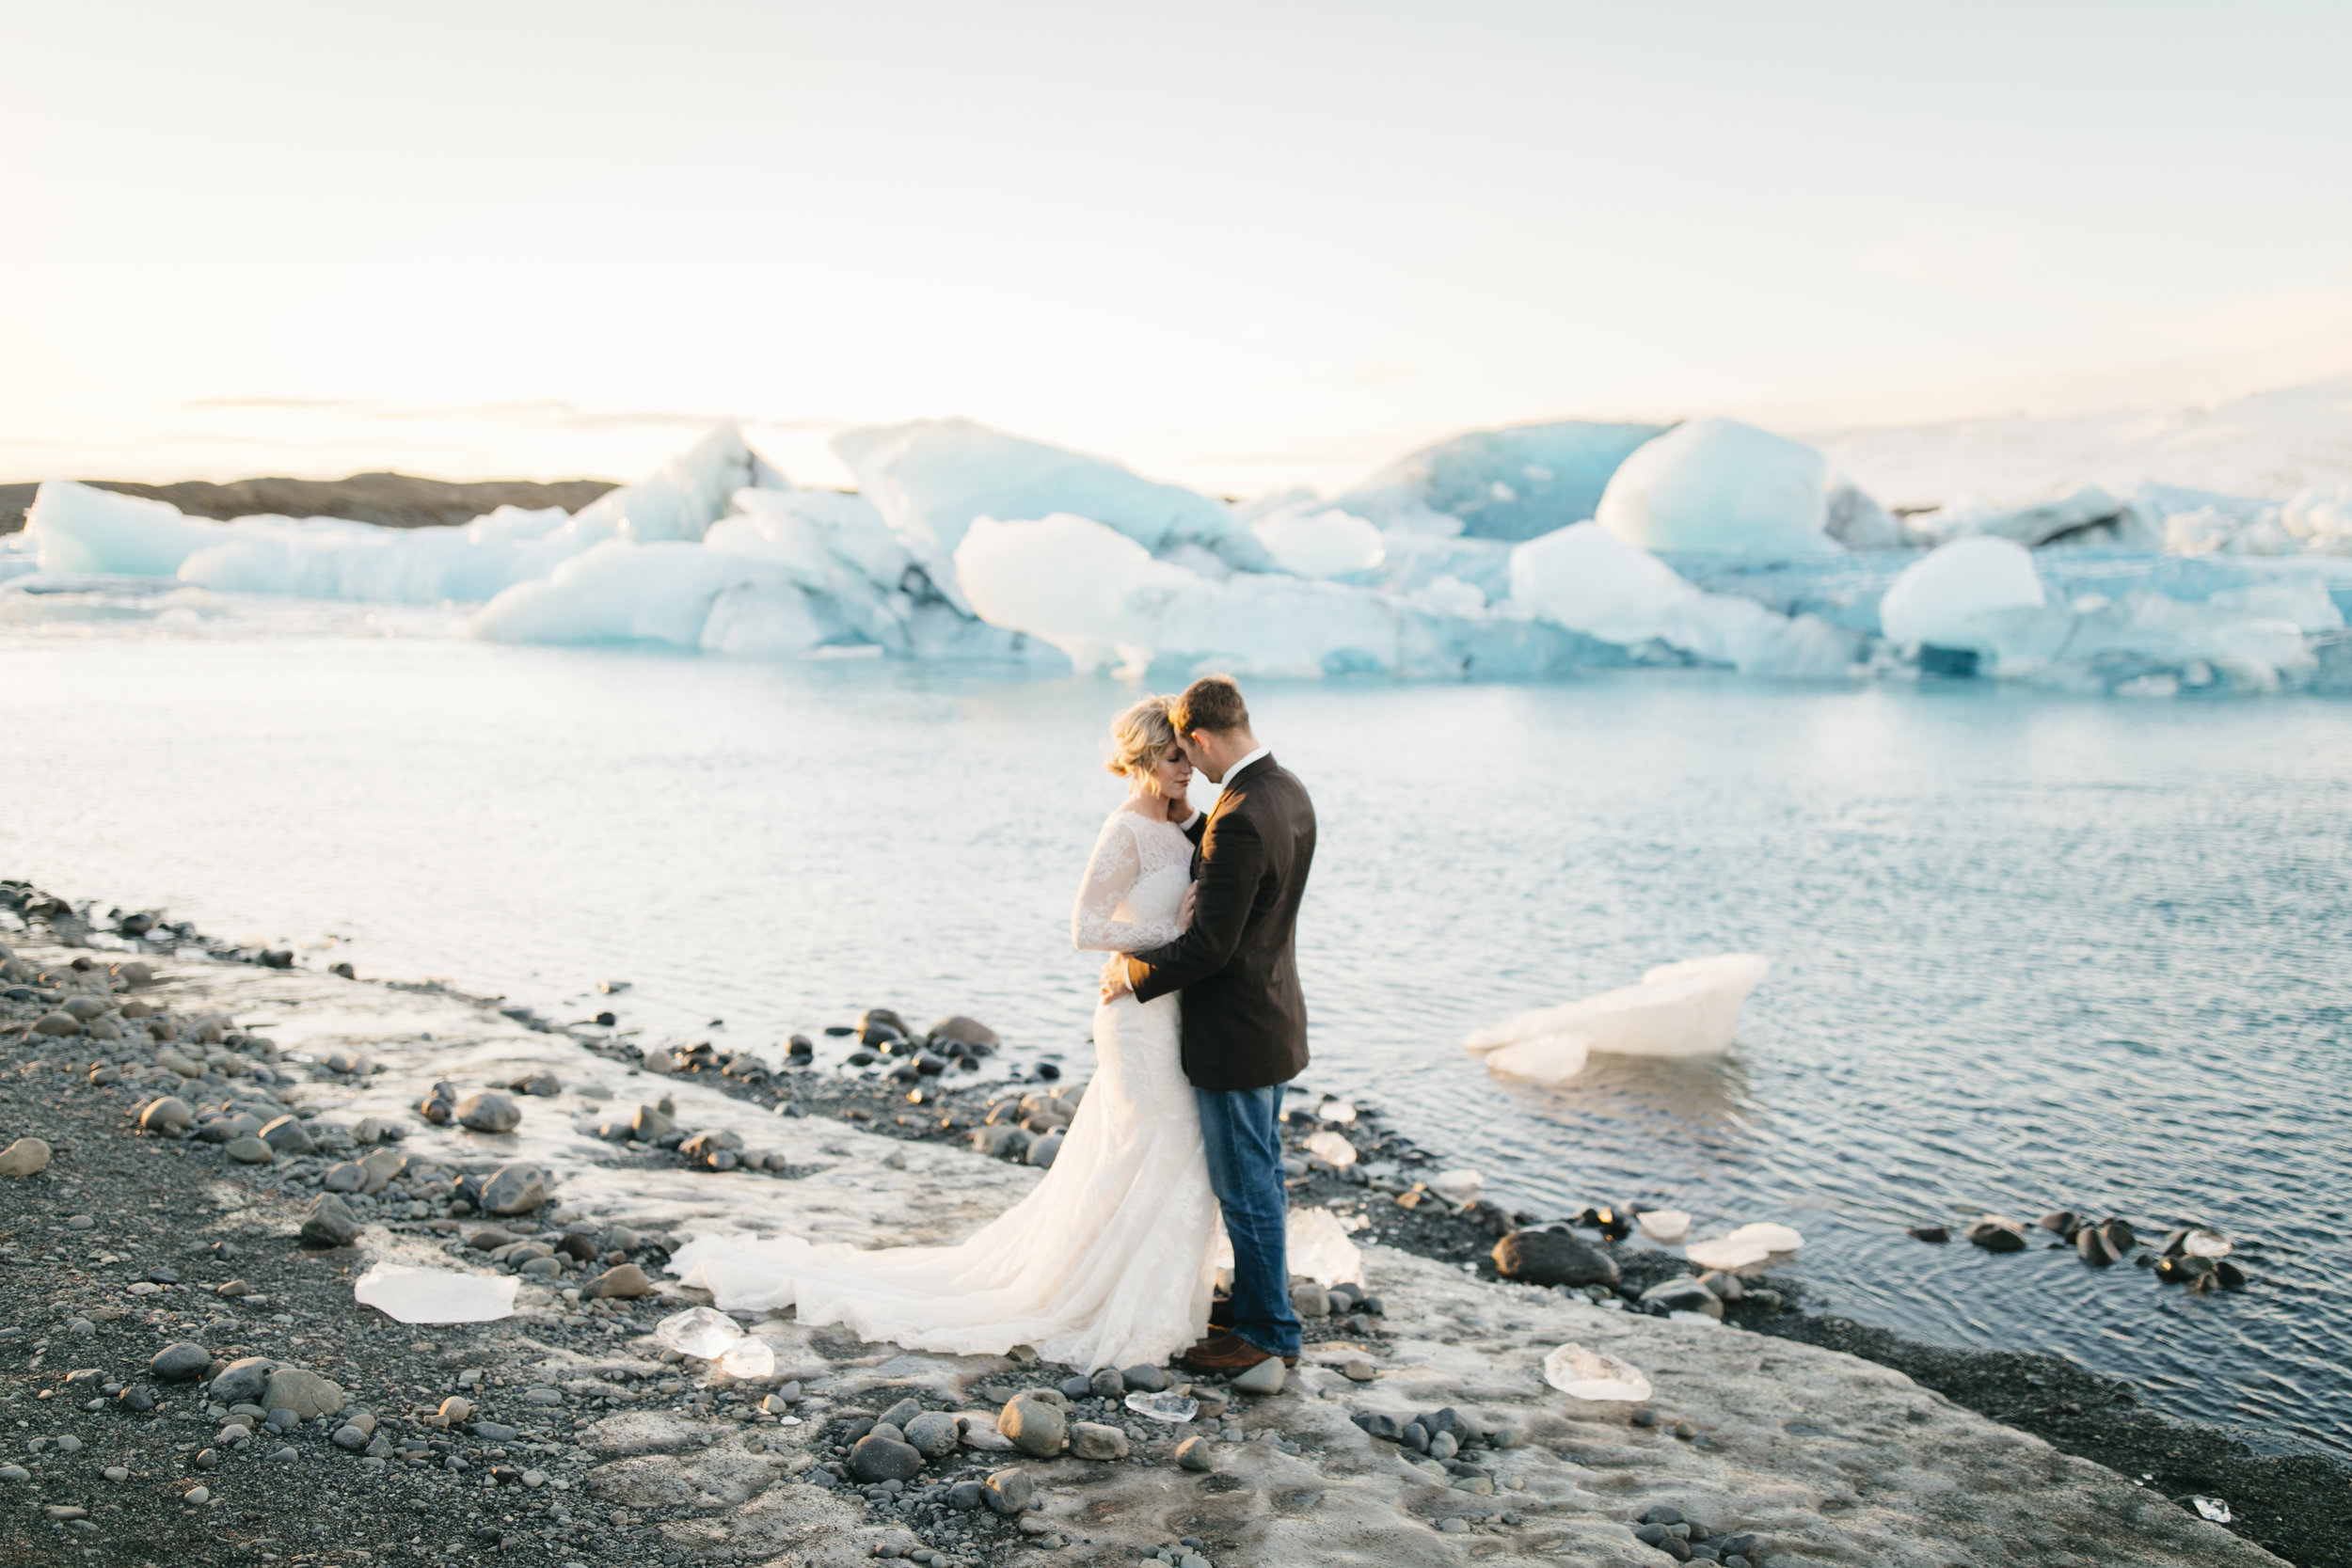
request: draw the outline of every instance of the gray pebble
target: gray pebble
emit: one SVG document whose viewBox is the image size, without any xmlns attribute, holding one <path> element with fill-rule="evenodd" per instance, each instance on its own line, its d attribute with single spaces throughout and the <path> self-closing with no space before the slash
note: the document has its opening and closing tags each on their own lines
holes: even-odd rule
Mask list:
<svg viewBox="0 0 2352 1568">
<path fill-rule="evenodd" d="M 512 1101 L 502 1095 L 487 1091 L 481 1091 L 467 1097 L 456 1104 L 454 1115 L 458 1123 L 472 1132 L 494 1134 L 511 1132 L 520 1124 L 521 1113 Z"/>
<path fill-rule="evenodd" d="M 149 1375 L 163 1381 L 184 1381 L 198 1377 L 213 1360 L 211 1351 L 192 1341 L 179 1341 L 167 1346 L 151 1359 L 147 1370 Z"/>
</svg>

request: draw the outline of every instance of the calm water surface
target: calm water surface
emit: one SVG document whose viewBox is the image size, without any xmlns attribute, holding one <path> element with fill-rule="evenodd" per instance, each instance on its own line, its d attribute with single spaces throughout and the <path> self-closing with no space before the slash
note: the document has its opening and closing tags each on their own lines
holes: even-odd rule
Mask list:
<svg viewBox="0 0 2352 1568">
<path fill-rule="evenodd" d="M 2352 705 L 2296 700 L 2101 704 L 1968 687 L 1808 689 L 1662 672 L 1539 687 L 1273 686 L 1252 689 L 1261 733 L 1315 793 L 1323 838 L 1301 942 L 1320 1087 L 1361 1095 L 1430 1147 L 1480 1167 L 1505 1201 L 1553 1211 L 1629 1198 L 1688 1207 L 1708 1228 L 1772 1218 L 1806 1234 L 1798 1273 L 1836 1309 L 1931 1341 L 2055 1350 L 2138 1382 L 2158 1407 L 2290 1443 L 2352 1449 L 2345 1227 L 2352 1201 L 2352 897 L 2346 892 Z M 324 942 L 373 973 L 441 975 L 580 1016 L 598 979 L 626 978 L 625 1023 L 761 1046 L 878 1004 L 983 1017 L 1020 1047 L 1084 1063 L 1093 963 L 1067 944 L 1068 905 L 1100 818 L 1120 789 L 1099 767 L 1104 721 L 1132 694 L 1106 682 L 1033 682 L 878 664 L 761 667 L 640 653 L 516 649 L 419 638 L 151 641 L 114 635 L 0 643 L 0 869 L 69 895 L 168 909 L 225 936 Z M 1495 1082 L 1456 1043 L 1480 1022 L 1625 983 L 1656 962 L 1738 948 L 1773 958 L 1729 1057 L 1697 1064 L 1597 1062 L 1567 1091 Z M 2001 1258 L 1908 1241 L 1905 1224 L 2060 1207 L 2221 1226 L 2259 1283 L 2244 1296 L 2196 1297 L 2053 1251 Z"/>
</svg>

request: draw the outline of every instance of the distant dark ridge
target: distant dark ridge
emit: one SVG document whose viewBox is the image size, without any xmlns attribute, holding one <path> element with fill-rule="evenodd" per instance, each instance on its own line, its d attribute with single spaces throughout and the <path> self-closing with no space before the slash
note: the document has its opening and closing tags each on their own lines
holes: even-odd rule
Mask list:
<svg viewBox="0 0 2352 1568">
<path fill-rule="evenodd" d="M 616 486 L 614 482 L 580 479 L 546 483 L 516 481 L 447 482 L 389 472 L 361 473 L 335 482 L 264 477 L 222 483 L 184 482 L 164 485 L 105 481 L 84 482 L 102 489 L 165 500 L 190 515 L 222 519 L 264 514 L 296 516 L 329 516 L 397 528 L 459 526 L 503 504 L 536 509 L 556 505 L 574 512 Z M 21 530 L 38 484 L 0 484 L 0 534 Z"/>
</svg>

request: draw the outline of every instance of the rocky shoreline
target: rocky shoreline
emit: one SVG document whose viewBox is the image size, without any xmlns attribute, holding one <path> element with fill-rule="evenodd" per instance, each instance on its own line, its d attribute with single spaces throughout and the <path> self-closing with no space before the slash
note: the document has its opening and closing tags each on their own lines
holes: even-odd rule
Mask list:
<svg viewBox="0 0 2352 1568">
<path fill-rule="evenodd" d="M 2054 1358 L 1942 1352 L 1804 1310 L 1796 1280 L 1749 1280 L 1717 1309 L 1746 1334 L 1627 1308 L 1688 1269 L 1676 1256 L 1595 1239 L 1616 1287 L 1543 1289 L 1496 1276 L 1497 1238 L 1539 1222 L 1299 1156 L 1294 1199 L 1359 1227 L 1368 1291 L 1321 1291 L 1305 1364 L 1279 1392 L 1196 1385 L 1193 1420 L 1168 1424 L 1127 1409 L 1156 1370 L 1129 1369 L 1117 1390 L 1035 1362 L 898 1354 L 774 1315 L 748 1325 L 758 1366 L 685 1355 L 653 1330 L 696 1299 L 660 1273 L 672 1243 L 695 1229 L 783 1217 L 804 1233 L 888 1242 L 956 1235 L 1025 1190 L 1068 1107 L 1054 1080 L 975 1082 L 993 1042 L 983 1030 L 914 1033 L 886 1014 L 861 1022 L 899 1078 L 859 1077 L 700 1050 L 644 1053 L 609 1026 L 559 1026 L 496 1004 L 292 969 L 290 955 L 209 947 L 192 933 L 76 911 L 15 884 L 16 948 L 0 1010 L 0 1338 L 36 1347 L 0 1384 L 29 1450 L 0 1472 L 0 1540 L 113 1562 L 235 1552 L 331 1564 L 458 1554 L 530 1563 L 1134 1560 L 1217 1563 L 1587 1560 L 2258 1562 L 2344 1562 L 2344 1467 L 2269 1458 L 2133 1408 L 2126 1390 Z M 514 1281 L 514 1316 L 461 1327 L 404 1327 L 351 1298 L 371 1263 L 408 1263 Z M 1591 1404 L 1547 1389 L 1533 1363 L 1566 1338 L 1635 1362 L 1656 1386 L 1640 1406 Z M 1381 1171 L 1436 1167 L 1361 1107 L 1346 1136 Z M 270 1410 L 229 1374 L 255 1358 L 313 1394 L 301 1410 Z M 1062 1419 L 1053 1453 L 1018 1451 L 1021 1399 Z M 2179 1506 L 2188 1491 L 2230 1498 L 2241 1542 Z"/>
</svg>

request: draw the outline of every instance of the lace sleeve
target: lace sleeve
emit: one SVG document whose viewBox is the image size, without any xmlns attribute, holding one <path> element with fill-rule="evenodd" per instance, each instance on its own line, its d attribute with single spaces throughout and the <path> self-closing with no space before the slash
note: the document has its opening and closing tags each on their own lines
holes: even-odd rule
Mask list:
<svg viewBox="0 0 2352 1568">
<path fill-rule="evenodd" d="M 1073 916 L 1073 943 L 1081 950 L 1132 953 L 1172 942 L 1184 928 L 1175 921 L 1126 922 L 1115 918 L 1115 912 L 1142 871 L 1136 836 L 1122 818 L 1132 814 L 1115 813 L 1105 821 L 1086 871 Z"/>
</svg>

